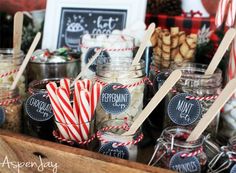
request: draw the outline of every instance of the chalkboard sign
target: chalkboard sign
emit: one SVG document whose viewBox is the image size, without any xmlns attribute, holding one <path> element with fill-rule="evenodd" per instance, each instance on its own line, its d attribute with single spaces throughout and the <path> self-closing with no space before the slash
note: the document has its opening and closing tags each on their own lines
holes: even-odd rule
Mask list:
<svg viewBox="0 0 236 173">
<path fill-rule="evenodd" d="M 121 9 L 106 9 L 84 8 L 67 8 L 65 7 L 61 9 L 61 14 L 59 30 L 58 37 L 57 48 L 65 46 L 73 48 L 77 48 L 80 40 L 81 35 L 86 34 L 84 33 L 97 34 L 110 34 L 113 30 L 117 29 L 121 30 L 125 28 L 126 24 L 127 14 L 127 10 Z"/>
</svg>

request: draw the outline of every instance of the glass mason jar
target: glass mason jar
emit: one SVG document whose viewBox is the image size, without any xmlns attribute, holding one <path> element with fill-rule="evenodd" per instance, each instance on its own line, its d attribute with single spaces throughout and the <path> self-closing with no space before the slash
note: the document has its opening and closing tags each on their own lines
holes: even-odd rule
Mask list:
<svg viewBox="0 0 236 173">
<path fill-rule="evenodd" d="M 19 95 L 18 88 L 11 90 L 10 88 L 11 84 L 9 83 L 1 83 L 0 86 L 0 128 L 9 130 L 14 132 L 18 132 L 18 133 L 22 131 L 22 103 L 21 98 Z"/>
<path fill-rule="evenodd" d="M 90 59 L 94 55 L 97 48 L 101 48 L 104 50 L 100 53 L 99 58 L 104 62 L 108 61 L 106 59 L 115 60 L 118 58 L 128 58 L 132 59 L 133 57 L 134 45 L 134 38 L 130 36 L 125 35 L 113 34 L 86 34 L 81 37 L 80 43 L 81 53 L 82 53 L 81 58 L 81 65 L 82 69 L 83 69 Z M 84 75 L 84 79 L 85 78 L 91 79 L 94 78 L 96 70 L 97 62 L 95 61 L 89 68 L 88 72 Z"/>
<path fill-rule="evenodd" d="M 21 51 L 17 54 L 16 54 L 14 59 L 13 57 L 13 49 L 9 49 L 0 49 L 0 67 L 1 65 L 0 72 L 0 84 L 3 83 L 13 83 L 15 77 L 17 72 L 20 67 L 24 57 L 24 53 Z M 26 76 L 22 75 L 17 85 L 17 86 L 19 89 L 19 93 L 21 96 L 25 96 L 26 87 L 25 86 L 25 77 Z"/>
<path fill-rule="evenodd" d="M 207 111 L 214 101 L 221 90 L 222 74 L 221 69 L 216 69 L 215 73 L 211 75 L 204 75 L 207 65 L 191 63 L 188 63 L 178 68 L 182 71 L 182 75 L 180 79 L 169 93 L 166 99 L 166 107 L 165 105 L 166 114 L 164 123 L 164 127 L 173 125 L 188 126 L 194 127 L 201 118 Z M 211 132 L 212 134 L 216 134 L 218 130 L 219 114 L 218 114 L 212 123 L 208 126 L 207 131 Z M 177 67 L 173 67 L 176 69 Z"/>
<path fill-rule="evenodd" d="M 236 170 L 236 136 L 233 136 L 233 137 L 229 139 L 228 143 L 226 146 L 222 146 L 218 154 L 210 161 L 208 165 L 208 169 L 207 172 L 210 173 L 220 173 L 218 172 L 225 173 L 234 173 Z"/>
<path fill-rule="evenodd" d="M 140 61 L 138 64 L 131 66 L 132 60 L 124 58 L 125 59 L 121 59 L 105 64 L 97 64 L 96 80 L 104 85 L 101 93 L 100 100 L 96 108 L 96 125 L 104 121 L 111 119 L 121 119 L 126 118 L 131 121 L 134 121 L 136 116 L 142 111 L 143 105 L 143 101 L 145 81 L 145 66 L 144 61 Z"/>
<path fill-rule="evenodd" d="M 204 172 L 206 168 L 207 160 L 207 156 L 204 151 L 203 149 L 204 137 L 202 134 L 197 141 L 186 142 L 186 140 L 191 132 L 188 128 L 176 126 L 172 126 L 174 127 L 169 127 L 163 130 L 162 134 L 161 134 L 160 138 L 157 139 L 157 143 L 155 147 L 155 150 L 151 159 L 149 162 L 149 165 L 157 165 L 161 167 L 184 173 L 196 172 L 197 173 Z"/>
<path fill-rule="evenodd" d="M 51 81 L 60 81 L 57 79 L 45 79 L 41 80 L 36 80 L 32 81 L 29 85 L 28 93 L 28 97 L 25 102 L 24 105 L 24 121 L 25 133 L 42 139 L 53 140 L 54 138 L 52 133 L 54 128 L 53 113 L 50 101 L 48 96 L 47 95 L 46 84 L 50 82 Z"/>
<path fill-rule="evenodd" d="M 136 161 L 137 159 L 138 152 L 138 148 L 137 144 L 142 140 L 143 136 L 140 129 L 134 134 L 132 135 L 123 136 L 122 134 L 127 131 L 130 126 L 131 126 L 132 122 L 130 121 L 118 119 L 112 119 L 114 120 L 109 120 L 104 122 L 98 126 L 98 130 L 97 135 L 99 142 L 99 147 L 98 152 L 102 154 L 120 158 L 128 160 Z"/>
</svg>

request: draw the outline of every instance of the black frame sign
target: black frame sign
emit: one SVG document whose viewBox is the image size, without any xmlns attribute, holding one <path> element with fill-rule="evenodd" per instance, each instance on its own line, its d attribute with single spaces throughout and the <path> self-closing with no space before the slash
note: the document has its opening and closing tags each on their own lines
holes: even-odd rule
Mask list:
<svg viewBox="0 0 236 173">
<path fill-rule="evenodd" d="M 58 48 L 65 46 L 73 48 L 77 48 L 79 42 L 82 35 L 87 33 L 94 34 L 110 34 L 113 30 L 117 29 L 121 30 L 125 28 L 126 24 L 127 14 L 127 10 L 117 9 L 110 9 L 80 8 L 62 8 L 59 29 L 57 47 Z"/>
</svg>

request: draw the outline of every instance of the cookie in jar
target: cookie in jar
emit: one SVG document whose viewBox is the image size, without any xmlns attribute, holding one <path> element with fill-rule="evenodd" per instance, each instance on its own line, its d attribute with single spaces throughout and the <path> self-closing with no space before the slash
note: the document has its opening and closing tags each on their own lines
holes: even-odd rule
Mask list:
<svg viewBox="0 0 236 173">
<path fill-rule="evenodd" d="M 10 89 L 11 85 L 10 83 L 6 83 L 4 84 L 0 84 L 0 127 L 3 129 L 9 130 L 14 132 L 18 132 L 18 133 L 22 131 L 22 103 L 20 95 L 19 97 L 19 92 L 18 88 L 12 89 Z"/>
</svg>

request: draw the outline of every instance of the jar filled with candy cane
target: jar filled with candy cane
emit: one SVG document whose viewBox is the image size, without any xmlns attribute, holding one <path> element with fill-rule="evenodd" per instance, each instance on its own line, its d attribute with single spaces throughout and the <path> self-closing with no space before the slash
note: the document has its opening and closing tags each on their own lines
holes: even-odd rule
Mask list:
<svg viewBox="0 0 236 173">
<path fill-rule="evenodd" d="M 50 82 L 51 81 L 55 81 L 59 82 L 59 79 L 45 79 L 41 80 L 36 80 L 32 81 L 29 85 L 28 94 L 28 96 L 24 104 L 24 132 L 29 135 L 42 139 L 53 140 L 54 138 L 52 134 L 54 127 L 53 117 L 53 113 L 51 105 L 46 88 L 46 84 Z"/>
<path fill-rule="evenodd" d="M 185 173 L 193 172 L 196 173 L 204 172 L 206 169 L 207 160 L 207 156 L 203 150 L 204 138 L 202 134 L 198 140 L 194 141 L 188 142 L 186 140 L 191 132 L 188 128 L 177 126 L 172 126 L 174 127 L 169 127 L 164 130 L 161 135 L 157 140 L 157 145 L 156 143 L 155 149 L 150 161 L 149 160 L 149 165 L 154 165 L 173 170 L 178 172 Z"/>
<path fill-rule="evenodd" d="M 116 119 L 114 120 L 109 120 L 102 123 L 98 128 L 97 137 L 100 142 L 98 152 L 109 156 L 120 158 L 128 160 L 136 161 L 138 153 L 138 148 L 137 144 L 143 139 L 143 133 L 142 135 L 140 128 L 135 134 L 131 135 L 123 136 L 122 134 L 128 130 L 132 123 L 131 121 L 128 121 L 124 119 Z"/>
<path fill-rule="evenodd" d="M 95 53 L 97 48 L 101 48 L 104 50 L 99 54 L 99 59 L 100 63 L 105 63 L 112 60 L 116 61 L 118 57 L 119 58 L 127 58 L 132 59 L 133 57 L 134 45 L 134 38 L 120 33 L 114 34 L 116 33 L 108 35 L 102 34 L 98 35 L 92 34 L 86 34 L 81 37 L 80 43 L 81 53 L 82 53 L 81 58 L 81 64 L 82 70 Z M 84 78 L 90 79 L 94 78 L 96 70 L 97 62 L 96 60 L 89 68 L 89 69 Z"/>
<path fill-rule="evenodd" d="M 206 75 L 204 74 L 207 68 L 207 65 L 194 63 L 188 63 L 180 67 L 176 66 L 172 67 L 175 69 L 178 68 L 182 71 L 182 75 L 180 79 L 169 93 L 166 99 L 166 104 L 165 108 L 166 112 L 164 124 L 165 127 L 172 125 L 187 126 L 194 127 L 201 118 L 206 112 L 212 104 L 220 92 L 221 90 L 222 76 L 222 72 L 220 69 L 216 69 L 215 73 L 211 75 Z M 212 122 L 208 127 L 207 131 L 213 134 L 216 134 L 218 130 L 219 114 Z"/>
<path fill-rule="evenodd" d="M 96 109 L 96 125 L 104 121 L 112 119 L 121 119 L 126 118 L 131 121 L 134 121 L 136 117 L 142 111 L 143 105 L 143 99 L 145 82 L 149 80 L 145 77 L 145 65 L 143 60 L 138 63 L 132 66 L 132 59 L 121 58 L 116 61 L 112 61 L 108 63 L 104 64 L 97 64 L 96 80 L 103 85 L 103 89 L 101 93 L 100 100 Z"/>
<path fill-rule="evenodd" d="M 11 84 L 9 83 L 0 83 L 0 128 L 9 130 L 15 132 L 22 132 L 22 101 L 20 95 L 19 97 L 19 92 L 18 88 L 11 90 L 13 89 L 10 89 Z"/>
<path fill-rule="evenodd" d="M 208 165 L 208 169 L 207 172 L 210 173 L 220 173 L 218 172 L 225 173 L 234 173 L 236 170 L 236 136 L 233 136 L 233 137 L 229 139 L 228 143 L 226 146 L 222 146 L 220 149 L 219 153 L 211 160 L 210 161 Z"/>
<path fill-rule="evenodd" d="M 24 57 L 24 53 L 21 51 L 15 55 L 13 56 L 13 49 L 0 49 L 0 67 L 1 65 L 0 72 L 0 84 L 5 83 L 13 83 L 15 76 L 16 78 L 16 73 L 18 72 L 19 68 L 20 67 Z M 21 96 L 25 96 L 25 77 L 26 76 L 22 75 L 17 85 L 17 86 L 19 89 L 19 93 Z"/>
</svg>

